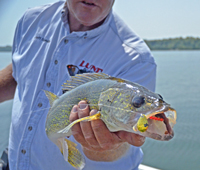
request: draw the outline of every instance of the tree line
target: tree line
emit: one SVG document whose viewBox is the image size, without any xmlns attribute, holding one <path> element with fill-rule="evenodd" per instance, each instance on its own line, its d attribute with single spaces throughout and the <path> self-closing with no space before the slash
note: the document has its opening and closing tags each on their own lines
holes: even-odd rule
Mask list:
<svg viewBox="0 0 200 170">
<path fill-rule="evenodd" d="M 200 50 L 200 38 L 188 37 L 184 38 L 180 37 L 181 38 L 173 38 L 158 40 L 145 40 L 146 44 L 148 45 L 151 50 Z"/>
<path fill-rule="evenodd" d="M 151 50 L 200 50 L 200 38 L 188 37 L 184 38 L 180 37 L 178 38 L 161 39 L 159 40 L 144 40 Z M 12 47 L 11 46 L 7 46 L 1 47 L 0 45 L 0 52 L 10 52 L 12 51 Z"/>
<path fill-rule="evenodd" d="M 5 47 L 0 46 L 0 52 L 11 52 L 12 51 L 12 47 L 10 46 L 3 46 Z"/>
</svg>

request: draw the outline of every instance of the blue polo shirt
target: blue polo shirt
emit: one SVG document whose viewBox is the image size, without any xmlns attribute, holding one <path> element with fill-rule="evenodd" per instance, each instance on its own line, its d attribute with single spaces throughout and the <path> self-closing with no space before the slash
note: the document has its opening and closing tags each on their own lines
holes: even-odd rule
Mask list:
<svg viewBox="0 0 200 170">
<path fill-rule="evenodd" d="M 14 98 L 9 143 L 9 161 L 11 170 L 19 169 L 22 170 L 52 170 L 57 169 L 62 170 L 72 170 L 74 169 L 69 163 L 65 161 L 57 146 L 48 139 L 45 132 L 45 124 L 46 118 L 49 108 L 49 101 L 42 90 L 48 90 L 58 95 L 62 95 L 62 84 L 72 75 L 77 73 L 92 72 L 103 72 L 113 76 L 123 78 L 140 84 L 154 91 L 155 87 L 156 65 L 150 52 L 144 41 L 128 28 L 118 16 L 111 11 L 103 24 L 97 28 L 89 31 L 81 32 L 74 32 L 70 33 L 67 17 L 68 9 L 63 9 L 64 1 L 60 1 L 55 3 L 29 9 L 25 13 L 18 23 L 15 34 L 13 45 L 13 76 L 17 82 L 17 86 Z M 86 165 L 84 169 L 91 170 L 108 170 L 112 169 L 119 170 L 123 169 L 130 170 L 136 169 L 142 160 L 142 152 L 140 148 L 131 146 L 131 149 L 119 160 L 112 162 L 98 162 L 92 161 L 86 158 Z M 72 136 L 69 139 L 77 143 Z M 82 153 L 80 144 L 77 145 Z"/>
</svg>

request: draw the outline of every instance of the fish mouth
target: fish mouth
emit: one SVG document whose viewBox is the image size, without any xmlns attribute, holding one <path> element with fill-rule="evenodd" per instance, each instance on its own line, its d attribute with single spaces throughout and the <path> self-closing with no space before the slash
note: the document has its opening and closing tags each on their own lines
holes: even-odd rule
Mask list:
<svg viewBox="0 0 200 170">
<path fill-rule="evenodd" d="M 147 120 L 148 124 L 147 128 L 145 132 L 141 132 L 140 130 L 139 134 L 158 140 L 168 141 L 168 140 L 172 139 L 174 135 L 173 128 L 173 127 L 176 123 L 177 116 L 176 111 L 176 110 L 168 106 L 163 106 L 161 109 L 150 113 L 146 113 L 145 116 Z M 135 126 L 134 125 L 133 130 L 138 132 L 138 128 Z"/>
</svg>

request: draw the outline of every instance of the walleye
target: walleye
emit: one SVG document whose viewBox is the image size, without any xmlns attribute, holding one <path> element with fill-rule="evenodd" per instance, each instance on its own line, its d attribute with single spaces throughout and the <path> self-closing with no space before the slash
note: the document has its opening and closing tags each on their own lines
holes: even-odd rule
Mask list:
<svg viewBox="0 0 200 170">
<path fill-rule="evenodd" d="M 71 135 L 71 127 L 75 124 L 82 121 L 90 121 L 98 119 L 102 119 L 111 132 L 120 131 L 122 130 L 138 134 L 143 136 L 152 138 L 158 140 L 166 141 L 171 139 L 175 135 L 172 129 L 176 122 L 176 111 L 168 104 L 163 100 L 162 96 L 153 92 L 138 84 L 118 78 L 112 77 L 103 73 L 88 73 L 74 76 L 63 85 L 63 91 L 67 91 L 59 97 L 48 91 L 44 91 L 49 100 L 51 108 L 48 113 L 46 121 L 46 133 L 49 139 L 57 145 L 63 155 L 65 160 L 69 162 L 73 166 L 78 169 L 82 169 L 86 163 L 83 156 L 76 148 L 76 144 L 64 138 Z M 98 110 L 98 113 L 94 115 L 79 119 L 71 123 L 69 121 L 69 117 L 72 107 L 82 100 L 86 100 L 91 108 L 89 109 L 94 109 Z"/>
</svg>

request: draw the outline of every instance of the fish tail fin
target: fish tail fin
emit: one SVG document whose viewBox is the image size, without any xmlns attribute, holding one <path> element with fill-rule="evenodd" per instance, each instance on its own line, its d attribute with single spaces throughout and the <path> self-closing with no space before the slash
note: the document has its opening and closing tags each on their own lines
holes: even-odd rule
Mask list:
<svg viewBox="0 0 200 170">
<path fill-rule="evenodd" d="M 79 170 L 82 170 L 83 169 L 85 165 L 85 161 L 84 157 L 76 147 L 78 145 L 73 142 L 71 142 L 71 141 L 64 138 L 60 138 L 59 140 L 58 138 L 59 143 L 59 147 L 61 152 L 63 155 L 65 160 L 69 162 L 72 166 Z"/>
<path fill-rule="evenodd" d="M 56 133 L 66 133 L 67 134 L 73 125 L 80 122 L 89 121 L 100 119 L 101 115 L 101 114 L 102 113 L 98 112 L 94 115 L 85 117 L 78 119 L 71 123 L 66 127 L 58 132 Z"/>
</svg>

